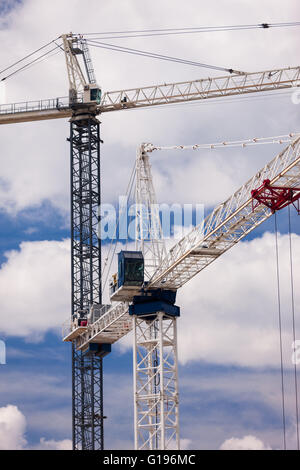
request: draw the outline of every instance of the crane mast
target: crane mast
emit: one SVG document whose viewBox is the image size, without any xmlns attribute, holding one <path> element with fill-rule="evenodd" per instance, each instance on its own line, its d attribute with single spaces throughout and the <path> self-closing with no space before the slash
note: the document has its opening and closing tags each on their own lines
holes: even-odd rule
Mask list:
<svg viewBox="0 0 300 470">
<path fill-rule="evenodd" d="M 72 319 L 80 323 L 81 318 L 85 318 L 94 304 L 101 305 L 102 301 L 101 288 L 101 241 L 97 234 L 99 219 L 99 207 L 101 202 L 100 187 L 100 137 L 99 122 L 93 114 L 87 111 L 78 116 L 75 111 L 70 123 L 71 167 L 71 264 L 72 296 Z M 74 449 L 81 449 L 92 450 L 103 449 L 103 368 L 102 358 L 92 352 L 85 352 L 77 351 L 73 343 L 72 350 L 73 409 L 73 441 Z"/>
<path fill-rule="evenodd" d="M 71 317 L 79 326 L 83 325 L 91 311 L 102 305 L 101 276 L 101 241 L 98 235 L 98 228 L 100 220 L 99 209 L 101 202 L 100 167 L 100 123 L 96 116 L 96 105 L 99 98 L 100 90 L 95 81 L 91 62 L 87 47 L 83 39 L 71 34 L 62 36 L 69 79 L 69 104 L 71 108 L 70 130 L 71 214 L 71 260 L 72 306 Z M 103 450 L 104 446 L 103 415 L 103 362 L 98 350 L 79 351 L 73 341 L 72 346 L 72 396 L 73 450 Z M 87 80 L 83 75 L 77 56 L 82 56 L 86 70 Z M 96 91 L 95 97 L 91 94 Z"/>
<path fill-rule="evenodd" d="M 163 311 L 153 312 L 143 315 L 133 315 L 133 348 L 134 400 L 134 431 L 135 449 L 168 449 L 172 445 L 179 449 L 180 445 L 179 432 L 178 360 L 177 347 L 177 327 L 176 316 L 168 315 Z M 145 150 L 146 145 L 143 144 L 138 148 L 136 162 L 136 251 L 143 252 L 144 266 L 144 277 L 148 280 L 159 267 L 167 252 L 164 241 L 157 201 L 154 188 L 149 155 Z M 141 296 L 139 307 L 143 306 L 143 300 Z M 129 310 L 135 307 L 130 305 Z M 145 308 L 149 308 L 149 302 Z M 178 315 L 179 310 L 175 309 Z"/>
</svg>

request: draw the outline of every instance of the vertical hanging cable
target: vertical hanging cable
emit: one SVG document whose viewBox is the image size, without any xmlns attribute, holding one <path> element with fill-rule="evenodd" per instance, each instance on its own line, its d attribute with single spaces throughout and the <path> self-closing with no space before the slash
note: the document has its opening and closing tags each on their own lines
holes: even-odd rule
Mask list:
<svg viewBox="0 0 300 470">
<path fill-rule="evenodd" d="M 101 275 L 103 280 L 104 278 L 104 274 L 107 267 L 107 263 L 109 262 L 109 264 L 106 275 L 105 280 L 103 284 L 103 292 L 105 288 L 109 277 L 111 268 L 115 254 L 117 246 L 119 242 L 118 239 L 115 244 L 114 243 L 114 242 L 115 237 L 117 237 L 117 231 L 119 227 L 120 223 L 120 213 L 117 219 L 116 224 L 113 236 L 110 244 L 108 253 L 106 258 L 105 259 L 104 266 Z M 135 165 L 134 165 L 130 178 L 126 192 L 126 197 L 127 195 L 129 201 L 129 197 L 130 198 L 134 182 L 136 171 Z M 127 250 L 128 236 L 128 230 L 127 232 L 126 244 L 126 248 Z M 113 245 L 113 243 L 114 245 L 113 254 L 111 256 L 111 252 Z M 124 208 L 121 212 L 121 214 L 123 214 Z"/>
<path fill-rule="evenodd" d="M 277 214 L 275 210 L 274 221 L 275 219 L 275 230 L 276 252 L 276 261 L 277 283 L 277 287 L 278 309 L 278 316 L 279 332 L 280 354 L 281 379 L 281 383 L 282 405 L 282 411 L 283 433 L 283 445 L 285 451 L 286 449 L 286 427 L 285 408 L 284 385 L 284 376 L 283 359 L 282 336 L 282 331 L 281 308 L 280 289 L 279 266 L 278 243 L 277 219 Z"/>
<path fill-rule="evenodd" d="M 291 288 L 292 310 L 292 317 L 293 339 L 294 345 L 296 340 L 295 316 L 294 290 L 293 268 L 292 253 L 292 248 L 291 225 L 291 217 L 290 204 L 288 207 L 288 214 L 289 236 L 289 242 L 290 264 L 290 268 Z M 299 450 L 299 419 L 298 396 L 297 373 L 297 363 L 298 362 L 294 361 L 294 373 L 295 395 L 295 401 L 296 423 L 297 446 L 297 450 Z"/>
</svg>

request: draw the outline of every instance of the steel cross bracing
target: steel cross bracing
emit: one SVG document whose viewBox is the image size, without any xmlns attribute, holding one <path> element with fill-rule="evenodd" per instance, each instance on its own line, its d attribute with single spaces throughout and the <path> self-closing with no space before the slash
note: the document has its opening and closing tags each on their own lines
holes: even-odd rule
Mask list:
<svg viewBox="0 0 300 470">
<path fill-rule="evenodd" d="M 135 216 L 136 226 L 136 250 L 143 252 L 145 267 L 145 277 L 147 281 L 159 266 L 167 253 L 163 236 L 159 213 L 159 207 L 157 203 L 150 166 L 149 156 L 144 149 L 144 143 L 137 149 L 136 168 L 136 212 Z"/>
<path fill-rule="evenodd" d="M 72 431 L 73 437 L 73 450 L 103 450 L 104 446 L 103 419 L 103 373 L 102 360 L 94 355 L 85 356 L 72 345 L 72 411 L 73 427 Z"/>
<path fill-rule="evenodd" d="M 100 305 L 102 300 L 101 289 L 101 242 L 98 236 L 99 216 L 99 207 L 101 202 L 100 187 L 100 143 L 99 122 L 93 115 L 87 114 L 72 117 L 70 128 L 71 160 L 71 268 L 72 290 L 72 319 L 87 315 L 91 306 L 95 304 Z M 103 450 L 103 402 L 102 359 L 94 355 L 88 355 L 77 349 L 74 341 L 72 347 L 72 368 L 73 398 L 72 402 L 73 432 L 73 448 L 83 450 Z"/>
<path fill-rule="evenodd" d="M 218 206 L 214 210 L 205 220 L 202 226 L 195 227 L 191 232 L 172 248 L 164 260 L 161 268 L 157 270 L 152 279 L 152 286 L 176 289 L 186 282 L 216 259 L 220 255 L 237 243 L 271 215 L 271 210 L 261 204 L 252 211 L 252 205 L 251 190 L 259 187 L 264 179 L 268 178 L 277 185 L 293 187 L 299 186 L 300 180 L 300 137 L 288 146 L 226 201 Z M 77 338 L 77 347 L 84 349 L 91 342 L 102 342 L 109 339 L 114 342 L 122 337 L 132 329 L 131 318 L 128 313 L 128 304 L 120 302 L 115 304 L 100 318 L 92 325 L 88 326 L 87 331 Z"/>
<path fill-rule="evenodd" d="M 215 98 L 284 89 L 300 86 L 300 66 L 289 68 L 275 69 L 266 71 L 233 75 L 166 84 L 114 91 L 104 93 L 100 104 L 97 108 L 97 114 L 106 112 L 147 107 L 152 106 Z M 66 98 L 59 98 L 46 100 L 0 105 L 0 124 L 4 124 L 71 117 L 72 113 L 71 102 Z M 68 64 L 68 71 L 72 87 L 74 80 L 71 73 L 73 64 Z M 77 103 L 82 99 L 77 89 Z M 82 86 L 80 76 L 75 83 L 80 82 L 77 88 Z"/>
<path fill-rule="evenodd" d="M 142 317 L 134 315 L 133 319 L 134 337 L 133 355 L 134 359 L 134 394 L 135 450 L 158 450 L 179 449 L 179 412 L 178 379 L 177 332 L 176 317 L 167 316 L 164 312 L 159 312 L 155 315 L 146 315 Z"/>
<path fill-rule="evenodd" d="M 151 315 L 133 316 L 134 332 L 133 338 L 134 382 L 134 415 L 135 449 L 144 450 L 179 448 L 178 370 L 176 317 L 169 316 L 162 312 L 157 312 Z M 167 254 L 162 231 L 159 211 L 152 178 L 149 156 L 145 151 L 144 143 L 137 149 L 136 171 L 136 251 L 142 251 L 144 258 L 144 263 L 145 280 L 148 280 Z"/>
<path fill-rule="evenodd" d="M 82 71 L 76 56 L 83 53 L 82 49 L 80 48 L 81 44 L 78 43 L 78 39 L 71 34 L 66 35 L 62 35 L 63 47 L 65 52 L 65 56 L 68 76 L 69 84 L 69 95 L 70 103 L 77 102 L 77 95 L 82 92 L 87 82 Z"/>
<path fill-rule="evenodd" d="M 124 302 L 118 302 L 111 306 L 111 307 L 107 312 L 94 322 L 88 326 L 86 332 L 80 335 L 76 339 L 76 348 L 83 351 L 88 347 L 89 343 L 108 343 L 112 344 L 123 337 L 132 330 L 132 317 L 129 316 L 128 303 Z"/>
<path fill-rule="evenodd" d="M 300 85 L 300 67 L 277 69 L 262 72 L 246 73 L 244 75 L 236 74 L 204 79 L 145 87 L 134 89 L 111 92 L 106 92 L 103 97 L 99 111 L 104 112 L 122 109 L 135 108 L 206 99 L 229 96 L 295 87 Z"/>
<path fill-rule="evenodd" d="M 72 309 L 73 313 L 79 310 L 89 309 L 94 303 L 101 304 L 101 245 L 98 233 L 100 217 L 99 208 L 101 202 L 100 187 L 100 143 L 99 120 L 87 115 L 86 117 L 74 118 L 71 122 L 71 226 L 72 252 L 72 290 L 73 294 L 72 303 Z"/>
<path fill-rule="evenodd" d="M 265 179 L 270 179 L 270 184 L 288 187 L 299 186 L 300 180 L 300 137 L 287 147 L 227 200 L 216 208 L 204 221 L 181 240 L 171 249 L 150 281 L 149 287 L 159 287 L 177 289 L 188 281 L 213 261 L 243 238 L 272 214 L 272 210 L 261 204 L 253 209 L 251 191 L 259 187 Z"/>
</svg>

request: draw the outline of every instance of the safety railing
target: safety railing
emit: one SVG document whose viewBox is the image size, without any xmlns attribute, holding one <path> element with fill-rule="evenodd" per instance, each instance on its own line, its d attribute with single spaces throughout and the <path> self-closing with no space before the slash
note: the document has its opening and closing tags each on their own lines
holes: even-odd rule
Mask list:
<svg viewBox="0 0 300 470">
<path fill-rule="evenodd" d="M 22 102 L 7 104 L 0 104 L 0 115 L 21 113 L 28 112 L 44 111 L 53 110 L 62 110 L 70 108 L 69 97 L 57 97 L 59 98 L 41 100 L 33 101 Z M 77 99 L 78 104 L 83 102 L 83 95 L 79 95 Z"/>
</svg>

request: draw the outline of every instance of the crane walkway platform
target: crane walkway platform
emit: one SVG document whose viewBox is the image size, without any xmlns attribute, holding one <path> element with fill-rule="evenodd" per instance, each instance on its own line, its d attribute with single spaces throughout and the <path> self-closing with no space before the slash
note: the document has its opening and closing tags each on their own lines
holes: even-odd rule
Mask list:
<svg viewBox="0 0 300 470">
<path fill-rule="evenodd" d="M 119 303 L 112 305 L 110 309 L 97 320 L 93 323 L 82 328 L 78 327 L 72 329 L 72 325 L 70 320 L 63 326 L 63 341 L 66 342 L 76 340 L 76 348 L 80 350 L 84 350 L 88 347 L 89 343 L 107 343 L 112 344 L 130 332 L 133 327 L 132 322 L 132 318 L 129 313 L 128 303 L 120 302 Z"/>
</svg>

